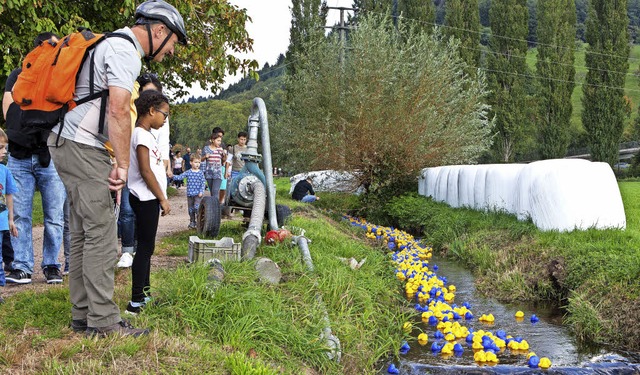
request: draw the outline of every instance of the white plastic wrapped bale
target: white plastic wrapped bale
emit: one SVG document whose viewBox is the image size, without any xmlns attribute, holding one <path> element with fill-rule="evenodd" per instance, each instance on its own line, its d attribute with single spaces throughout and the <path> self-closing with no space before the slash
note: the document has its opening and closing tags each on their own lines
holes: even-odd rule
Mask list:
<svg viewBox="0 0 640 375">
<path fill-rule="evenodd" d="M 447 196 L 448 182 L 449 174 L 452 168 L 448 166 L 441 169 L 438 175 L 436 182 L 435 192 L 433 197 L 435 201 L 448 203 L 446 200 Z"/>
<path fill-rule="evenodd" d="M 419 187 L 418 185 L 419 194 L 433 197 L 435 193 L 436 185 L 437 178 L 440 171 L 443 167 L 434 167 L 430 168 L 426 168 L 422 170 L 421 177 L 419 180 Z"/>
<path fill-rule="evenodd" d="M 610 166 L 606 163 L 562 159 L 536 162 L 526 166 L 533 171 L 527 173 L 532 175 L 529 192 L 530 217 L 537 227 L 543 230 L 549 230 L 570 231 L 576 229 L 585 230 L 591 228 L 601 229 L 610 228 L 626 229 L 626 219 L 623 203 L 615 176 Z"/>
<path fill-rule="evenodd" d="M 485 198 L 484 209 L 495 211 L 503 211 L 509 213 L 514 213 L 514 202 L 516 195 L 513 193 L 517 183 L 518 175 L 525 165 L 523 164 L 500 164 L 498 165 L 490 165 L 487 171 L 485 185 Z"/>
<path fill-rule="evenodd" d="M 486 199 L 485 192 L 486 180 L 487 172 L 490 167 L 489 165 L 479 165 L 475 167 L 477 171 L 475 175 L 473 190 L 474 192 L 474 204 L 473 208 L 477 210 L 484 210 L 486 206 L 485 205 Z"/>
<path fill-rule="evenodd" d="M 474 208 L 474 183 L 476 174 L 478 170 L 478 167 L 474 165 L 466 165 L 461 167 L 458 176 L 458 199 L 459 207 Z"/>
<path fill-rule="evenodd" d="M 458 186 L 459 178 L 459 173 L 462 166 L 451 166 L 450 168 L 447 185 L 447 195 L 445 201 L 452 207 L 456 208 L 460 207 L 459 198 L 459 184 Z"/>
<path fill-rule="evenodd" d="M 479 210 L 500 210 L 514 214 L 521 220 L 531 219 L 540 230 L 570 231 L 576 229 L 626 228 L 626 220 L 622 200 L 614 174 L 607 163 L 596 163 L 578 159 L 556 159 L 525 164 L 507 164 L 456 166 L 446 166 L 426 169 L 421 172 L 424 195 L 431 196 L 437 201 L 442 201 L 454 206 L 467 206 Z M 458 193 L 454 199 L 453 190 Z"/>
<path fill-rule="evenodd" d="M 332 170 L 324 170 L 322 171 L 314 171 L 302 173 L 295 175 L 290 178 L 291 187 L 289 193 L 290 195 L 292 193 L 295 186 L 299 181 L 308 177 L 311 177 L 314 191 L 319 192 L 333 192 L 360 193 L 361 191 L 357 177 L 353 173 L 347 172 L 343 172 Z"/>
</svg>

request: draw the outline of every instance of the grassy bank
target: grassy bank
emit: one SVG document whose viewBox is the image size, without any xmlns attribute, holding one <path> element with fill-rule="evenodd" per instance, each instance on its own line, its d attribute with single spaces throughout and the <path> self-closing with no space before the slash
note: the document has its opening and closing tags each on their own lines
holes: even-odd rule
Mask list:
<svg viewBox="0 0 640 375">
<path fill-rule="evenodd" d="M 0 308 L 0 369 L 25 373 L 123 373 L 292 374 L 355 374 L 376 373 L 391 353 L 396 353 L 403 338 L 401 327 L 406 318 L 396 279 L 384 253 L 363 243 L 345 224 L 336 222 L 320 210 L 287 199 L 288 181 L 278 183 L 278 203 L 290 204 L 294 212 L 291 224 L 306 229 L 316 271 L 307 271 L 297 248 L 288 245 L 260 246 L 258 254 L 278 262 L 284 278 L 278 286 L 259 282 L 254 261 L 225 263 L 226 277 L 222 283 L 207 282 L 208 267 L 184 264 L 190 231 L 160 241 L 154 262 L 178 263 L 177 268 L 166 268 L 152 271 L 152 293 L 158 302 L 133 319 L 134 325 L 148 327 L 153 331 L 149 337 L 135 339 L 127 338 L 87 339 L 67 328 L 71 318 L 67 285 L 49 287 L 42 293 L 23 292 L 10 297 Z M 342 359 L 339 363 L 328 359 L 326 343 L 319 338 L 324 326 L 324 306 L 333 331 L 340 338 Z M 116 275 L 116 301 L 123 311 L 130 296 L 130 270 L 119 270 Z M 224 221 L 220 236 L 231 236 L 239 243 L 244 231 L 239 222 Z M 367 259 L 362 268 L 355 272 L 336 257 Z M 340 198 L 326 196 L 327 202 Z"/>
<path fill-rule="evenodd" d="M 476 272 L 479 291 L 484 291 L 503 301 L 526 300 L 556 300 L 565 305 L 569 314 L 567 320 L 580 339 L 611 344 L 633 350 L 640 350 L 640 327 L 637 323 L 637 312 L 640 307 L 640 182 L 620 182 L 620 188 L 625 206 L 627 230 L 592 230 L 567 233 L 541 232 L 530 222 L 520 222 L 510 215 L 452 208 L 413 194 L 393 199 L 386 209 L 391 220 L 389 224 L 420 234 L 438 250 L 450 257 L 461 260 Z"/>
</svg>

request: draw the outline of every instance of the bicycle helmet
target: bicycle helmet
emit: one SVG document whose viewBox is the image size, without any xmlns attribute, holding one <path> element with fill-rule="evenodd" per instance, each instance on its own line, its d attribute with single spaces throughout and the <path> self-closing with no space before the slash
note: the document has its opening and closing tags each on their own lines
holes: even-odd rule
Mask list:
<svg viewBox="0 0 640 375">
<path fill-rule="evenodd" d="M 178 36 L 178 42 L 186 46 L 187 42 L 187 37 L 183 19 L 177 9 L 168 3 L 162 0 L 148 0 L 138 6 L 135 12 L 135 18 L 137 22 L 141 18 L 149 20 L 156 20 L 161 22 L 167 26 L 170 30 Z"/>
</svg>

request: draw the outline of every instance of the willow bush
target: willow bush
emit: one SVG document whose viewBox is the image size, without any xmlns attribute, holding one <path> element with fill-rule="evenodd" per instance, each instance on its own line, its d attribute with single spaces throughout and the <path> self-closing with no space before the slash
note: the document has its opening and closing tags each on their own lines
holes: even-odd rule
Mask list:
<svg viewBox="0 0 640 375">
<path fill-rule="evenodd" d="M 487 116 L 489 108 L 484 100 L 486 93 L 485 77 L 480 72 L 473 78 L 464 73 L 466 66 L 459 56 L 457 40 L 444 38 L 436 32 L 426 33 L 401 24 L 394 28 L 389 18 L 374 15 L 363 19 L 344 42 L 331 36 L 307 48 L 308 54 L 299 57 L 295 73 L 286 78 L 287 100 L 282 118 L 275 130 L 278 158 L 287 162 L 289 170 L 300 171 L 331 169 L 357 172 L 366 192 L 364 196 L 369 208 L 379 207 L 379 200 L 409 189 L 415 190 L 417 176 L 423 167 L 451 164 L 474 163 L 482 153 L 490 147 L 493 123 Z"/>
</svg>

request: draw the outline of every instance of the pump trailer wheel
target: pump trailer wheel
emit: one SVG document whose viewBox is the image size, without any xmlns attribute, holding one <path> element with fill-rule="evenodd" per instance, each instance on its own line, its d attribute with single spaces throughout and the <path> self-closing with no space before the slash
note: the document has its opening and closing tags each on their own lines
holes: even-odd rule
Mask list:
<svg viewBox="0 0 640 375">
<path fill-rule="evenodd" d="M 199 236 L 211 237 L 215 237 L 219 234 L 221 218 L 221 207 L 217 197 L 205 196 L 202 200 L 198 209 L 197 216 L 197 232 Z"/>
</svg>

